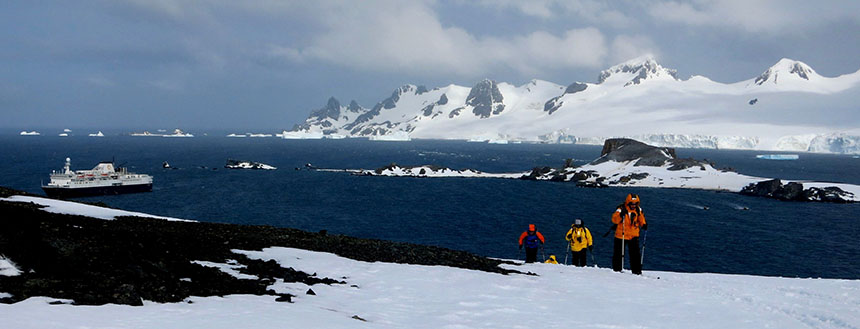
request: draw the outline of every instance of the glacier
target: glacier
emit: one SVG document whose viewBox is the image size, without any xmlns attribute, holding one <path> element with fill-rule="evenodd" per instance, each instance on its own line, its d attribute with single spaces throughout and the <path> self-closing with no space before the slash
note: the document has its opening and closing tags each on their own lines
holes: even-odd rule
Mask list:
<svg viewBox="0 0 860 329">
<path fill-rule="evenodd" d="M 856 104 L 860 103 L 860 70 L 835 77 L 821 76 L 805 63 L 784 58 L 754 78 L 732 83 L 720 83 L 698 75 L 682 80 L 676 70 L 664 67 L 652 56 L 642 56 L 608 68 L 600 73 L 596 83 L 575 81 L 567 86 L 536 79 L 519 86 L 489 79 L 481 80 L 472 87 L 449 85 L 430 89 L 424 86 L 408 84 L 397 88 L 386 98 L 368 109 L 352 101 L 346 106 L 332 96 L 323 108 L 312 111 L 307 119 L 282 135 L 292 138 L 358 137 L 380 139 L 407 134 L 410 139 L 453 139 L 477 141 L 600 144 L 607 138 L 630 138 L 658 146 L 721 149 L 741 149 L 860 154 L 860 119 L 856 114 Z"/>
</svg>

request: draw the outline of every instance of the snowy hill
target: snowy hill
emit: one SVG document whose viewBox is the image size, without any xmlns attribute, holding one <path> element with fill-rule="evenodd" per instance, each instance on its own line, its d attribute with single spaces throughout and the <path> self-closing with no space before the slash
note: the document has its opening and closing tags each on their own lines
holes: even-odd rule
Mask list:
<svg viewBox="0 0 860 329">
<path fill-rule="evenodd" d="M 783 59 L 750 80 L 724 84 L 698 75 L 682 81 L 673 69 L 664 67 L 651 56 L 644 56 L 614 66 L 601 72 L 596 83 L 574 82 L 565 86 L 535 79 L 521 86 L 485 79 L 470 87 L 452 85 L 431 89 L 422 86 L 406 85 L 398 88 L 387 98 L 368 109 L 354 102 L 345 107 L 332 97 L 325 107 L 315 110 L 305 122 L 295 126 L 291 134 L 320 137 L 328 135 L 363 137 L 386 135 L 399 131 L 408 133 L 410 138 L 456 139 L 479 141 L 526 141 L 535 142 L 601 144 L 605 138 L 628 137 L 660 146 L 706 148 L 781 150 L 844 153 L 858 153 L 855 146 L 860 139 L 860 119 L 855 114 L 860 98 L 860 71 L 832 78 L 822 76 L 800 61 Z M 841 135 L 841 141 L 826 136 Z"/>
<path fill-rule="evenodd" d="M 192 297 L 183 303 L 164 304 L 147 302 L 141 308 L 110 304 L 97 307 L 50 305 L 51 298 L 33 298 L 13 305 L 0 305 L 4 323 L 11 328 L 49 328 L 61 324 L 67 327 L 108 328 L 123 327 L 148 328 L 268 328 L 286 327 L 317 328 L 504 328 L 526 327 L 557 328 L 582 327 L 605 328 L 852 328 L 860 324 L 860 315 L 856 311 L 860 280 L 798 279 L 736 275 L 647 272 L 643 278 L 602 268 L 584 268 L 547 264 L 531 264 L 515 267 L 538 275 L 506 275 L 444 267 L 356 261 L 326 253 L 276 247 L 257 251 L 235 251 L 255 259 L 272 260 L 304 272 L 333 277 L 348 277 L 349 285 L 315 285 L 274 283 L 272 289 L 297 295 L 292 304 L 278 303 L 271 296 L 233 295 L 222 297 Z M 227 272 L 229 264 L 220 264 Z M 305 294 L 311 288 L 316 295 Z"/>
<path fill-rule="evenodd" d="M 855 328 L 860 326 L 860 280 L 786 278 L 722 274 L 645 271 L 643 277 L 604 268 L 504 262 L 446 249 L 275 228 L 139 218 L 88 218 L 92 215 L 104 216 L 101 210 L 68 202 L 31 197 L 0 201 L 9 218 L 5 218 L 0 259 L 0 328 L 475 328 L 510 328 L 525 327 L 558 328 Z M 51 262 L 24 257 L 50 254 Z M 38 209 L 36 203 L 54 208 L 50 214 Z M 291 245 L 329 251 L 300 249 Z M 428 257 L 436 260 L 418 265 Z M 104 304 L 101 298 L 116 301 Z M 609 260 L 597 259 L 602 266 Z"/>
</svg>

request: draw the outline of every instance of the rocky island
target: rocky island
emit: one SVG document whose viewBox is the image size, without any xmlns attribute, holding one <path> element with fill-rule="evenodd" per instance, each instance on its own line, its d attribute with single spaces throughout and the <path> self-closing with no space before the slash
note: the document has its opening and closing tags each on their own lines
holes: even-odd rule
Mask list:
<svg viewBox="0 0 860 329">
<path fill-rule="evenodd" d="M 417 166 L 402 166 L 393 164 L 373 170 L 353 170 L 354 174 L 373 176 L 424 177 L 463 177 L 508 178 L 544 181 L 571 182 L 584 187 L 606 187 L 610 186 L 629 187 L 682 188 L 727 191 L 747 195 L 768 197 L 790 201 L 845 202 L 860 202 L 860 186 L 849 184 L 801 181 L 791 181 L 783 185 L 781 180 L 743 175 L 728 168 L 717 169 L 715 164 L 705 160 L 678 157 L 674 148 L 651 146 L 632 139 L 618 138 L 605 140 L 600 157 L 582 166 L 573 166 L 569 160 L 560 169 L 546 166 L 519 173 L 486 173 L 471 169 L 456 170 L 440 166 L 429 165 Z"/>
</svg>

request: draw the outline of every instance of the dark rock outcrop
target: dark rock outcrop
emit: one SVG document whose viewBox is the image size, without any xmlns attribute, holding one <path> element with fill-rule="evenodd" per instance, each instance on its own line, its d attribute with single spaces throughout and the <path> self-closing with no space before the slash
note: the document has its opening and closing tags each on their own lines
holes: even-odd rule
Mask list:
<svg viewBox="0 0 860 329">
<path fill-rule="evenodd" d="M 336 120 L 340 117 L 340 108 L 341 106 L 338 100 L 331 96 L 328 101 L 326 106 L 317 110 L 313 111 L 309 116 L 318 120 L 323 120 L 329 118 Z"/>
<path fill-rule="evenodd" d="M 635 140 L 622 138 L 608 139 L 605 142 L 599 158 L 591 162 L 591 164 L 599 164 L 608 161 L 625 162 L 639 159 L 634 166 L 662 166 L 669 160 L 677 158 L 676 157 L 674 148 L 657 147 L 651 146 Z"/>
<path fill-rule="evenodd" d="M 560 109 L 563 104 L 561 98 L 565 95 L 563 95 L 552 98 L 544 104 L 544 111 L 551 114 Z M 564 94 L 572 94 L 583 91 L 587 89 L 587 84 L 584 83 L 574 82 L 567 87 Z"/>
<path fill-rule="evenodd" d="M 495 81 L 485 79 L 474 86 L 467 97 L 466 104 L 473 107 L 472 113 L 482 118 L 487 118 L 493 115 L 501 113 L 506 106 L 502 103 L 503 97 Z"/>
<path fill-rule="evenodd" d="M 587 89 L 587 84 L 578 82 L 574 82 L 567 87 L 565 91 L 565 94 L 572 94 L 583 91 Z"/>
<path fill-rule="evenodd" d="M 804 189 L 803 184 L 795 182 L 784 184 L 778 179 L 771 179 L 748 185 L 741 190 L 740 194 L 773 198 L 786 201 L 818 201 L 823 202 L 846 203 L 853 198 L 853 193 L 847 192 L 835 186 L 820 188 L 815 187 Z"/>
<path fill-rule="evenodd" d="M 348 104 L 347 110 L 354 113 L 358 113 L 363 111 L 364 109 L 354 100 L 352 100 L 349 105 Z"/>
<path fill-rule="evenodd" d="M 449 266 L 500 273 L 516 272 L 498 267 L 505 262 L 445 248 L 356 238 L 340 235 L 305 232 L 296 229 L 227 224 L 169 221 L 147 218 L 123 217 L 110 221 L 80 216 L 44 212 L 36 204 L 0 201 L 0 212 L 4 217 L 0 224 L 0 253 L 14 262 L 23 273 L 17 276 L 0 276 L 0 291 L 11 294 L 0 302 L 17 302 L 35 295 L 74 300 L 74 304 L 97 305 L 108 303 L 139 305 L 145 300 L 160 302 L 180 302 L 190 296 L 220 296 L 230 294 L 270 295 L 284 301 L 291 301 L 291 295 L 277 293 L 266 288 L 278 279 L 309 284 L 344 284 L 342 280 L 323 277 L 295 270 L 287 264 L 252 259 L 231 250 L 261 250 L 268 247 L 280 246 L 332 253 L 355 260 Z M 198 265 L 192 261 L 204 261 L 236 264 L 241 273 L 255 276 L 259 279 L 238 279 L 215 268 Z M 0 195 L 23 194 L 15 191 L 0 189 Z"/>
</svg>

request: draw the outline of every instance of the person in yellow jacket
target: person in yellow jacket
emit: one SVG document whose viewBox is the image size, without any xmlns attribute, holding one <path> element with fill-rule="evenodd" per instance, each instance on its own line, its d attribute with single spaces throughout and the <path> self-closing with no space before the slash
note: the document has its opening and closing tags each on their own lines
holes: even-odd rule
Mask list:
<svg viewBox="0 0 860 329">
<path fill-rule="evenodd" d="M 548 259 L 544 262 L 546 263 L 551 264 L 558 264 L 558 263 L 556 259 L 555 255 L 550 255 Z"/>
<path fill-rule="evenodd" d="M 631 270 L 633 274 L 641 274 L 642 268 L 640 252 L 639 238 L 640 228 L 647 231 L 647 225 L 644 214 L 640 206 L 640 199 L 638 195 L 634 194 L 628 194 L 624 204 L 620 205 L 613 214 L 611 220 L 616 227 L 614 243 L 614 250 L 612 263 L 614 271 L 621 271 L 623 266 L 624 248 L 626 246 L 629 253 L 629 261 Z"/>
<path fill-rule="evenodd" d="M 593 242 L 591 232 L 585 227 L 581 219 L 576 219 L 570 230 L 567 233 L 565 238 L 569 243 L 572 254 L 572 264 L 581 267 L 587 265 L 587 251 L 591 251 Z"/>
</svg>

